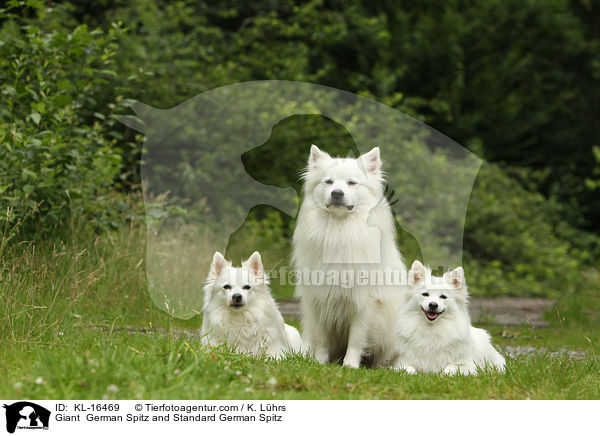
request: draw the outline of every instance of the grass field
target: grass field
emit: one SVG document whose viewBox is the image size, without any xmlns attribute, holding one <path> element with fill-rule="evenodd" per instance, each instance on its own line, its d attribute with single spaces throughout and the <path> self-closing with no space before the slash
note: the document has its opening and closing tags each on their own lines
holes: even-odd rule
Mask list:
<svg viewBox="0 0 600 436">
<path fill-rule="evenodd" d="M 37 246 L 24 244 L 2 248 L 0 264 L 0 368 L 4 374 L 4 382 L 0 386 L 0 398 L 39 399 L 138 399 L 225 399 L 229 398 L 292 399 L 600 399 L 600 335 L 597 327 L 600 302 L 594 285 L 582 290 L 580 296 L 561 299 L 549 317 L 551 324 L 549 328 L 487 326 L 499 347 L 534 347 L 541 352 L 508 359 L 507 374 L 488 373 L 477 377 L 411 376 L 387 370 L 347 369 L 335 364 L 320 365 L 311 360 L 295 356 L 281 362 L 254 359 L 230 353 L 225 349 L 204 349 L 188 337 L 201 326 L 199 316 L 186 321 L 172 318 L 155 307 L 146 292 L 144 257 L 144 231 L 135 227 L 87 239 L 81 235 L 74 241 Z M 567 351 L 585 352 L 582 358 L 570 356 Z"/>
</svg>

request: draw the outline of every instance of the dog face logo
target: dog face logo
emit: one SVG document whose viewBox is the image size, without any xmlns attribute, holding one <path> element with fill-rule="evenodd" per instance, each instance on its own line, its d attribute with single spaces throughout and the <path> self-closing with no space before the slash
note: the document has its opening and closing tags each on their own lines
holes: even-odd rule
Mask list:
<svg viewBox="0 0 600 436">
<path fill-rule="evenodd" d="M 315 216 L 322 216 L 328 226 L 320 240 L 324 264 L 379 264 L 393 237 L 378 213 L 387 198 L 394 215 L 392 224 L 414 239 L 423 260 L 431 266 L 461 265 L 463 232 L 467 207 L 481 159 L 442 134 L 393 108 L 354 94 L 315 84 L 285 81 L 254 81 L 234 84 L 210 90 L 168 110 L 154 108 L 139 102 L 129 102 L 136 115 L 117 117 L 124 124 L 144 134 L 143 163 L 140 167 L 146 214 L 147 237 L 146 268 L 148 288 L 154 302 L 175 317 L 187 319 L 197 314 L 202 305 L 198 284 L 203 282 L 213 253 L 226 250 L 231 244 L 230 237 L 242 227 L 252 209 L 266 205 L 293 219 L 306 198 L 314 200 Z M 353 235 L 352 221 L 361 226 L 364 239 L 382 247 L 365 250 L 329 250 L 324 242 L 335 243 L 334 234 Z M 306 124 L 287 123 L 298 117 L 318 116 L 334 123 L 315 129 L 315 119 L 306 119 Z M 308 162 L 309 172 L 304 180 L 303 202 L 299 202 L 298 173 Z M 330 155 L 315 146 L 307 157 L 311 142 L 330 150 Z M 351 149 L 352 157 L 337 159 L 331 156 L 346 156 Z M 281 253 L 281 260 L 287 259 L 287 253 Z"/>
<path fill-rule="evenodd" d="M 2 405 L 6 410 L 6 428 L 9 433 L 14 433 L 17 428 L 22 429 L 48 429 L 51 412 L 43 407 L 31 402 L 22 401 L 7 405 Z"/>
</svg>

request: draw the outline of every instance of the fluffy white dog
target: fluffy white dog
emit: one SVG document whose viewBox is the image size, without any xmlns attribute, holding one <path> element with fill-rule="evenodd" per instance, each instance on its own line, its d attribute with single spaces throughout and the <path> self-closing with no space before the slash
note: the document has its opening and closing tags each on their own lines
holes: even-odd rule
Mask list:
<svg viewBox="0 0 600 436">
<path fill-rule="evenodd" d="M 363 360 L 374 366 L 390 365 L 395 359 L 396 342 L 394 332 L 394 325 L 401 294 L 398 286 L 392 286 L 381 277 L 396 273 L 405 274 L 406 268 L 396 246 L 394 221 L 384 190 L 379 147 L 357 158 L 333 158 L 313 144 L 304 176 L 303 200 L 299 213 L 293 239 L 293 261 L 301 281 L 296 287 L 297 296 L 301 299 L 302 321 L 304 343 L 321 363 L 326 363 L 343 357 L 344 366 L 357 368 Z"/>
<path fill-rule="evenodd" d="M 228 344 L 241 353 L 249 353 L 257 357 L 266 356 L 281 358 L 287 352 L 300 352 L 302 343 L 300 335 L 295 328 L 285 323 L 271 295 L 259 252 L 254 252 L 249 259 L 243 262 L 241 268 L 232 267 L 231 262 L 225 260 L 221 253 L 215 252 L 205 288 L 205 307 L 203 311 L 202 337 L 204 342 L 213 345 Z"/>
<path fill-rule="evenodd" d="M 399 357 L 394 364 L 395 368 L 413 374 L 419 371 L 436 373 L 441 372 L 448 375 L 460 374 L 476 374 L 479 368 L 492 367 L 504 372 L 505 360 L 492 346 L 490 336 L 485 330 L 472 327 L 468 310 L 468 293 L 463 268 L 459 267 L 446 273 L 440 278 L 431 275 L 431 271 L 418 261 L 414 261 L 408 274 L 409 286 L 406 290 L 406 300 L 398 313 L 397 330 Z"/>
</svg>

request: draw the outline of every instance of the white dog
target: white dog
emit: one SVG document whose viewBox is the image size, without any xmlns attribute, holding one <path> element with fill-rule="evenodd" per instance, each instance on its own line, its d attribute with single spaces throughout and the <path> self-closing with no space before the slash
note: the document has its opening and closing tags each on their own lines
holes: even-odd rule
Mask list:
<svg viewBox="0 0 600 436">
<path fill-rule="evenodd" d="M 215 252 L 205 288 L 205 307 L 203 311 L 202 337 L 204 342 L 213 345 L 228 344 L 241 353 L 249 353 L 257 357 L 266 356 L 281 358 L 287 352 L 301 352 L 301 336 L 295 328 L 285 323 L 270 293 L 260 254 L 256 251 L 243 263 L 241 268 L 232 267 L 231 262 L 225 260 L 221 253 Z"/>
<path fill-rule="evenodd" d="M 293 261 L 301 279 L 295 290 L 301 301 L 304 342 L 319 362 L 326 363 L 343 357 L 344 366 L 357 368 L 363 358 L 374 366 L 390 365 L 395 359 L 396 342 L 393 328 L 401 295 L 399 288 L 381 280 L 383 275 L 392 271 L 406 275 L 406 268 L 396 247 L 394 222 L 390 207 L 385 197 L 379 147 L 357 158 L 333 158 L 313 144 L 304 177 L 304 194 L 293 238 Z"/>
<path fill-rule="evenodd" d="M 505 360 L 492 346 L 490 336 L 485 330 L 472 327 L 468 310 L 468 293 L 463 268 L 459 267 L 444 274 L 442 278 L 432 276 L 431 271 L 418 261 L 414 261 L 409 272 L 409 286 L 407 290 L 406 299 L 398 314 L 397 329 L 399 356 L 394 365 L 395 368 L 413 374 L 419 371 L 436 373 L 441 372 L 448 375 L 460 374 L 476 374 L 479 368 L 492 367 L 504 372 Z"/>
</svg>

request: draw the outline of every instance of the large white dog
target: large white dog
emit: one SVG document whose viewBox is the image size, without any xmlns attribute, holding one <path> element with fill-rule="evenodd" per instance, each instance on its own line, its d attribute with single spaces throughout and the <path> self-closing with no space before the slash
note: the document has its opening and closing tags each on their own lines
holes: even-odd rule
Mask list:
<svg viewBox="0 0 600 436">
<path fill-rule="evenodd" d="M 396 343 L 394 327 L 401 296 L 401 287 L 390 285 L 388 277 L 406 273 L 406 267 L 396 246 L 395 227 L 390 207 L 385 196 L 379 147 L 357 158 L 333 158 L 313 144 L 304 177 L 304 194 L 293 238 L 293 261 L 301 279 L 295 290 L 301 301 L 304 343 L 321 363 L 343 358 L 344 366 L 358 368 L 362 360 L 376 367 L 390 364 L 396 359 Z"/>
</svg>

